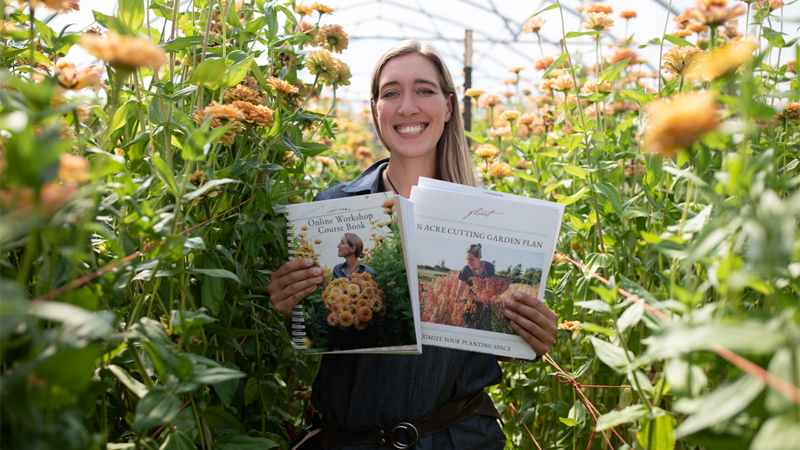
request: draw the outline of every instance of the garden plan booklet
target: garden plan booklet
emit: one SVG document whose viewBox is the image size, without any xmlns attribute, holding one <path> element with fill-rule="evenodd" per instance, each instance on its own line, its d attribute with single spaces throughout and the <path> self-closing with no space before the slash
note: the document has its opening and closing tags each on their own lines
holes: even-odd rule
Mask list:
<svg viewBox="0 0 800 450">
<path fill-rule="evenodd" d="M 416 266 L 405 261 L 414 261 L 412 240 L 414 219 L 413 206 L 409 201 L 391 193 L 380 193 L 369 195 L 287 205 L 289 244 L 294 258 L 312 258 L 323 271 L 325 282 L 311 295 L 297 305 L 292 314 L 292 338 L 296 347 L 305 349 L 310 353 L 385 353 L 420 354 L 422 350 L 416 271 Z M 358 257 L 359 269 L 348 274 L 346 258 Z"/>
<path fill-rule="evenodd" d="M 537 355 L 522 337 L 516 334 L 504 314 L 504 300 L 519 290 L 540 299 L 544 298 L 544 289 L 561 225 L 565 205 L 429 179 L 421 178 L 419 184 L 412 188 L 410 199 L 414 206 L 416 258 L 423 344 L 534 360 Z"/>
</svg>

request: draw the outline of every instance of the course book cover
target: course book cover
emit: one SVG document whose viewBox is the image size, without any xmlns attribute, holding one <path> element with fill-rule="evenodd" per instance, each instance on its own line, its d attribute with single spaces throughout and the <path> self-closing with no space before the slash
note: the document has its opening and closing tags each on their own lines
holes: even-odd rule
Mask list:
<svg viewBox="0 0 800 450">
<path fill-rule="evenodd" d="M 294 258 L 311 258 L 323 271 L 324 281 L 312 295 L 301 301 L 292 313 L 293 339 L 295 346 L 311 353 L 421 353 L 421 338 L 417 292 L 408 287 L 417 285 L 416 266 L 407 266 L 406 261 L 413 261 L 413 245 L 407 244 L 407 236 L 413 235 L 413 207 L 408 200 L 389 192 L 291 205 L 286 206 L 291 252 Z"/>
<path fill-rule="evenodd" d="M 561 224 L 564 205 L 433 180 L 421 179 L 419 185 L 412 188 L 411 197 L 415 212 L 415 242 L 422 336 L 423 344 L 533 360 L 537 356 L 528 344 L 514 331 L 505 315 L 505 299 L 518 290 L 540 299 L 544 299 L 544 290 Z"/>
</svg>

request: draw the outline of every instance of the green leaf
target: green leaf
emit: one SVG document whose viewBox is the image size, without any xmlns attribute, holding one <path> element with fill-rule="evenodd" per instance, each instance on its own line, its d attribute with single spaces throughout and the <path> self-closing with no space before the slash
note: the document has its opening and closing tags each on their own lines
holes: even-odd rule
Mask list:
<svg viewBox="0 0 800 450">
<path fill-rule="evenodd" d="M 592 190 L 605 196 L 611 205 L 615 213 L 618 217 L 622 217 L 623 212 L 621 200 L 615 187 L 607 182 L 598 182 L 589 186 Z"/>
<path fill-rule="evenodd" d="M 171 194 L 175 197 L 180 197 L 180 190 L 172 171 L 164 160 L 157 156 L 155 156 L 149 161 L 162 180 L 167 186 Z"/>
<path fill-rule="evenodd" d="M 229 279 L 237 283 L 241 282 L 237 275 L 227 270 L 223 269 L 216 269 L 210 268 L 208 269 L 196 268 L 186 270 L 189 273 L 200 274 L 212 277 L 222 278 Z"/>
<path fill-rule="evenodd" d="M 643 316 L 644 312 L 644 308 L 642 304 L 637 302 L 632 303 L 620 316 L 617 324 L 619 328 L 620 332 L 624 332 L 627 328 L 636 326 Z"/>
<path fill-rule="evenodd" d="M 49 382 L 60 386 L 76 394 L 82 393 L 92 381 L 92 377 L 95 371 L 95 361 L 101 352 L 94 346 L 88 346 L 84 348 L 61 348 L 53 355 L 43 361 L 36 369 L 41 378 Z"/>
<path fill-rule="evenodd" d="M 570 427 L 573 427 L 581 425 L 579 421 L 569 418 L 567 418 L 559 417 L 559 420 L 564 424 Z"/>
<path fill-rule="evenodd" d="M 646 92 L 636 91 L 624 90 L 620 92 L 621 94 L 628 97 L 641 104 L 645 104 L 653 101 L 655 97 L 654 94 L 644 93 Z"/>
<path fill-rule="evenodd" d="M 473 132 L 467 131 L 465 130 L 464 132 L 466 136 L 476 142 L 476 143 L 481 144 L 485 143 L 487 138 L 486 137 Z"/>
<path fill-rule="evenodd" d="M 788 383 L 792 383 L 794 374 L 800 374 L 800 347 L 795 346 L 794 349 L 785 347 L 778 350 L 772 358 L 769 364 L 768 369 L 771 374 L 782 379 Z M 790 412 L 796 406 L 788 397 L 773 389 L 769 389 L 766 394 L 765 405 L 766 409 L 772 414 L 777 414 Z"/>
<path fill-rule="evenodd" d="M 582 179 L 586 179 L 588 175 L 588 173 L 583 169 L 577 166 L 571 165 L 563 167 L 564 171 L 570 174 L 578 177 Z"/>
<path fill-rule="evenodd" d="M 253 403 L 258 397 L 259 393 L 259 389 L 258 380 L 255 378 L 249 378 L 246 383 L 244 393 L 244 401 L 246 405 Z"/>
<path fill-rule="evenodd" d="M 197 447 L 195 446 L 193 441 L 183 433 L 177 429 L 172 429 L 169 433 L 166 439 L 159 449 L 160 450 L 196 450 Z"/>
<path fill-rule="evenodd" d="M 540 14 L 553 9 L 558 8 L 558 4 L 553 4 L 549 6 L 532 15 L 530 18 L 532 18 Z"/>
<path fill-rule="evenodd" d="M 190 80 L 191 85 L 203 86 L 211 90 L 215 90 L 219 88 L 226 73 L 227 67 L 225 60 L 218 58 L 214 59 L 208 59 L 202 62 L 194 71 Z"/>
<path fill-rule="evenodd" d="M 668 34 L 664 36 L 665 40 L 678 46 L 685 47 L 683 46 L 696 47 L 695 45 L 688 41 L 682 38 L 681 38 Z"/>
<path fill-rule="evenodd" d="M 142 28 L 145 16 L 144 5 L 144 0 L 119 0 L 117 12 L 117 17 L 123 21 L 131 30 L 136 31 L 140 30 Z"/>
<path fill-rule="evenodd" d="M 566 39 L 583 36 L 598 35 L 602 32 L 601 31 L 594 31 L 574 32 L 570 32 L 566 34 Z"/>
<path fill-rule="evenodd" d="M 625 368 L 629 365 L 628 360 L 625 355 L 625 350 L 606 341 L 594 337 L 590 337 L 595 353 L 600 360 L 607 365 L 619 373 L 625 372 Z M 633 355 L 629 353 L 629 360 L 634 360 Z"/>
<path fill-rule="evenodd" d="M 618 78 L 621 71 L 629 64 L 630 58 L 625 59 L 617 62 L 604 70 L 599 78 L 600 79 L 600 83 L 605 82 L 610 82 L 614 81 Z"/>
<path fill-rule="evenodd" d="M 677 437 L 681 438 L 690 435 L 731 418 L 743 410 L 762 392 L 765 386 L 763 381 L 747 375 L 741 375 L 738 379 L 714 390 L 705 398 L 694 414 L 684 421 L 677 429 Z"/>
<path fill-rule="evenodd" d="M 547 77 L 551 72 L 562 64 L 569 59 L 569 55 L 570 54 L 566 53 L 558 57 L 551 65 L 550 65 L 542 76 L 543 79 Z"/>
<path fill-rule="evenodd" d="M 205 369 L 196 368 L 190 381 L 200 384 L 214 384 L 245 377 L 245 374 L 239 370 L 226 367 L 209 367 Z"/>
<path fill-rule="evenodd" d="M 603 431 L 617 426 L 618 425 L 635 421 L 647 415 L 648 411 L 647 407 L 641 403 L 637 405 L 632 405 L 622 410 L 614 410 L 610 411 L 599 418 L 595 427 L 595 431 Z"/>
<path fill-rule="evenodd" d="M 569 205 L 576 202 L 582 198 L 589 190 L 585 187 L 576 193 L 570 196 L 559 199 L 558 202 L 565 205 Z"/>
<path fill-rule="evenodd" d="M 650 45 L 660 45 L 662 41 L 658 38 L 656 37 L 651 39 L 645 43 L 638 46 L 641 49 L 646 47 Z"/>
<path fill-rule="evenodd" d="M 643 422 L 643 426 L 637 433 L 637 440 L 643 447 L 652 450 L 674 450 L 676 443 L 675 431 L 676 419 L 665 414 L 653 419 L 648 418 L 644 418 L 639 421 Z M 654 427 L 651 433 L 650 427 Z"/>
<path fill-rule="evenodd" d="M 42 22 L 34 18 L 33 21 L 36 29 L 49 47 L 54 47 L 56 42 L 57 37 L 51 28 Z"/>
<path fill-rule="evenodd" d="M 790 414 L 774 417 L 772 417 L 766 420 L 762 425 L 751 444 L 750 450 L 761 450 L 796 449 L 800 448 L 800 422 Z"/>
<path fill-rule="evenodd" d="M 267 438 L 255 437 L 244 435 L 227 435 L 219 438 L 214 446 L 214 450 L 268 450 L 274 448 L 280 448 L 279 444 Z"/>
<path fill-rule="evenodd" d="M 207 192 L 219 186 L 231 183 L 241 183 L 240 181 L 233 179 L 228 178 L 219 179 L 210 181 L 201 186 L 200 188 L 194 191 L 188 192 L 182 197 L 182 201 L 185 203 L 193 200 L 201 196 Z"/>
<path fill-rule="evenodd" d="M 207 423 L 210 429 L 235 429 L 244 434 L 246 433 L 245 429 L 238 419 L 234 415 L 220 407 L 216 406 L 211 406 L 206 408 L 204 414 Z"/>
<path fill-rule="evenodd" d="M 105 132 L 109 135 L 120 128 L 136 114 L 139 101 L 134 98 L 127 101 L 115 110 L 110 122 L 106 124 L 106 128 Z"/>
<path fill-rule="evenodd" d="M 68 334 L 79 338 L 88 337 L 107 338 L 113 331 L 112 323 L 114 319 L 109 317 L 106 313 L 93 313 L 83 308 L 73 305 L 65 303 L 52 301 L 40 301 L 35 303 L 32 303 L 28 311 L 30 315 L 41 319 L 64 324 L 68 329 Z"/>
<path fill-rule="evenodd" d="M 583 301 L 575 302 L 574 305 L 578 307 L 589 309 L 593 311 L 602 312 L 610 312 L 611 310 L 610 306 L 606 302 L 602 300 L 590 300 L 588 301 Z"/>
<path fill-rule="evenodd" d="M 133 429 L 146 429 L 159 426 L 171 420 L 177 415 L 181 408 L 182 404 L 180 399 L 165 388 L 161 386 L 156 386 L 149 391 L 138 403 L 135 410 Z"/>
<path fill-rule="evenodd" d="M 650 338 L 646 355 L 648 359 L 661 359 L 672 358 L 687 353 L 698 351 L 712 351 L 714 342 L 732 351 L 744 353 L 763 354 L 771 353 L 786 342 L 783 334 L 774 329 L 754 320 L 750 320 L 737 324 L 724 325 L 718 324 L 712 324 L 691 328 L 676 326 L 672 327 L 668 332 L 660 336 Z"/>
<path fill-rule="evenodd" d="M 235 63 L 228 68 L 223 78 L 221 87 L 229 88 L 234 86 L 243 80 L 253 62 L 252 57 L 249 57 Z"/>
<path fill-rule="evenodd" d="M 134 378 L 126 371 L 122 368 L 111 363 L 107 368 L 116 376 L 118 380 L 130 390 L 136 397 L 141 398 L 148 393 L 147 387 L 142 383 Z"/>
<path fill-rule="evenodd" d="M 239 378 L 236 378 L 212 384 L 213 388 L 225 406 L 230 406 L 240 383 Z M 232 369 L 239 370 L 235 363 L 226 362 L 222 366 Z"/>
<path fill-rule="evenodd" d="M 197 35 L 199 36 L 194 36 L 180 37 L 164 43 L 161 46 L 166 52 L 170 52 L 178 50 L 190 49 L 194 47 L 202 44 L 204 40 L 203 36 Z"/>
</svg>

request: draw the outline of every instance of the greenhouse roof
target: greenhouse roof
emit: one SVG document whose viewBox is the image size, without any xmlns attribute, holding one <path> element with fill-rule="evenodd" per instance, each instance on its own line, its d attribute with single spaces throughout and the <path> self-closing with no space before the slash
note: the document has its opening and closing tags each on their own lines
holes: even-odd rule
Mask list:
<svg viewBox="0 0 800 450">
<path fill-rule="evenodd" d="M 376 61 L 392 45 L 402 39 L 415 39 L 430 42 L 441 52 L 458 85 L 463 86 L 465 30 L 473 31 L 472 86 L 496 94 L 506 89 L 502 81 L 515 77 L 508 69 L 519 65 L 525 68 L 520 74 L 519 89 L 532 89 L 543 73 L 533 70 L 534 62 L 543 55 L 557 57 L 561 52 L 559 45 L 562 35 L 561 16 L 556 8 L 548 9 L 556 4 L 555 0 L 516 1 L 500 0 L 439 0 L 433 1 L 411 0 L 329 0 L 325 2 L 334 8 L 333 15 L 323 15 L 320 24 L 340 24 L 349 36 L 349 45 L 339 57 L 351 67 L 353 75 L 351 85 L 342 89 L 338 96 L 355 102 L 368 100 L 370 75 Z M 644 61 L 640 70 L 651 71 L 657 69 L 660 45 L 639 46 L 661 36 L 665 28 L 668 33 L 676 30 L 676 23 L 671 19 L 695 2 L 690 0 L 614 0 L 604 3 L 613 8 L 614 26 L 602 36 L 601 55 L 608 58 L 613 51 L 612 46 L 626 37 L 632 38 L 632 47 Z M 54 18 L 55 29 L 72 22 L 82 29 L 92 23 L 92 9 L 113 15 L 117 3 L 104 0 L 81 0 L 81 11 Z M 593 64 L 596 57 L 596 44 L 590 35 L 567 38 L 569 52 L 585 65 Z M 587 3 L 580 0 L 564 0 L 563 33 L 582 31 L 580 6 Z M 522 28 L 529 18 L 540 11 L 538 17 L 547 20 L 539 34 L 541 45 L 536 34 L 525 34 Z M 618 17 L 621 11 L 635 11 L 638 17 L 628 20 Z M 799 10 L 787 11 L 796 21 Z M 312 76 L 300 74 L 310 82 Z M 666 43 L 665 50 L 673 44 Z"/>
</svg>

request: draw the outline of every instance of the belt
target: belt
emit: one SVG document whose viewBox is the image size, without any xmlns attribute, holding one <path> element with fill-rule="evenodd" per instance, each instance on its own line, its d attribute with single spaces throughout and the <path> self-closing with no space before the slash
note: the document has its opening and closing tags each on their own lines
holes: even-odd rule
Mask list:
<svg viewBox="0 0 800 450">
<path fill-rule="evenodd" d="M 391 428 L 369 431 L 347 431 L 334 427 L 326 418 L 322 418 L 319 428 L 312 430 L 296 445 L 292 446 L 292 450 L 321 450 L 326 448 L 350 445 L 373 444 L 400 449 L 407 449 L 413 446 L 420 438 L 435 434 L 461 422 L 476 414 L 489 416 L 499 419 L 499 413 L 491 402 L 486 402 L 486 396 L 483 391 L 479 391 L 474 397 L 454 400 L 445 404 L 428 417 L 414 422 L 399 422 Z"/>
</svg>

